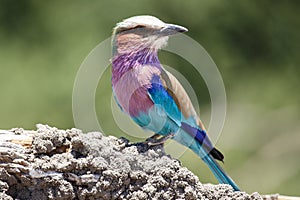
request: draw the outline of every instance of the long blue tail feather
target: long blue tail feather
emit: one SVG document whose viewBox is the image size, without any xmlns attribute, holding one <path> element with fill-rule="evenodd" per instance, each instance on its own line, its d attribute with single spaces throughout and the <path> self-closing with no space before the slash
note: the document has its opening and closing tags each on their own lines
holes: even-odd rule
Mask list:
<svg viewBox="0 0 300 200">
<path fill-rule="evenodd" d="M 217 162 L 210 154 L 206 154 L 208 155 L 202 158 L 202 159 L 208 166 L 215 176 L 219 182 L 220 183 L 227 184 L 231 185 L 234 190 L 236 191 L 240 191 L 240 190 L 234 181 L 226 174 L 222 168 Z"/>
<path fill-rule="evenodd" d="M 214 148 L 207 135 L 205 131 L 191 126 L 186 123 L 182 123 L 181 129 L 182 128 L 183 129 L 185 133 L 189 135 L 194 142 L 195 143 L 190 143 L 189 147 L 206 163 L 217 179 L 219 183 L 228 184 L 232 186 L 235 191 L 239 191 L 239 189 L 235 182 L 230 178 L 222 168 L 217 161 L 218 160 L 219 160 L 223 162 L 224 157 L 220 151 L 215 148 Z M 181 139 L 180 143 L 181 141 L 182 143 L 182 137 Z"/>
</svg>

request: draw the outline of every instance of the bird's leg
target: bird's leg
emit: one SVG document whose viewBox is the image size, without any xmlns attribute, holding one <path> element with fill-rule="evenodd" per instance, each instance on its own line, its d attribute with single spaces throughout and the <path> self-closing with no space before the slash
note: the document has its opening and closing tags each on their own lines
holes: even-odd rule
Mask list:
<svg viewBox="0 0 300 200">
<path fill-rule="evenodd" d="M 149 145 L 150 146 L 154 146 L 164 144 L 166 141 L 174 136 L 173 132 L 172 134 L 169 134 L 165 136 L 163 136 L 160 138 L 158 137 L 162 135 L 156 134 L 147 139 L 144 143 Z"/>
<path fill-rule="evenodd" d="M 161 135 L 157 133 L 156 133 L 150 137 L 146 139 L 146 141 L 151 140 L 157 140 Z"/>
</svg>

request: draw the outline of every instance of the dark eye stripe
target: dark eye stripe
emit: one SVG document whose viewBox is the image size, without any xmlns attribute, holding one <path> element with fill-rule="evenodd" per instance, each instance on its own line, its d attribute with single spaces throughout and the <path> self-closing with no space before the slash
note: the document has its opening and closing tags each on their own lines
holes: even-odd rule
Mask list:
<svg viewBox="0 0 300 200">
<path fill-rule="evenodd" d="M 146 26 L 141 25 L 137 25 L 137 26 L 130 28 L 121 28 L 116 31 L 116 33 L 121 33 L 122 32 L 131 30 L 141 28 L 146 28 Z"/>
<path fill-rule="evenodd" d="M 146 26 L 142 25 L 138 25 L 135 27 L 131 29 L 143 28 L 146 28 Z"/>
</svg>

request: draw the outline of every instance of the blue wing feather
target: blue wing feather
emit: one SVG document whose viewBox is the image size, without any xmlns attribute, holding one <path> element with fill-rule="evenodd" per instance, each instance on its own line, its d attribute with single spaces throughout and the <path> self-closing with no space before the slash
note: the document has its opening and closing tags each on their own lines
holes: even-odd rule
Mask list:
<svg viewBox="0 0 300 200">
<path fill-rule="evenodd" d="M 172 97 L 166 90 L 163 86 L 159 76 L 154 75 L 152 79 L 152 84 L 150 88 L 148 89 L 148 93 L 153 102 L 156 106 L 160 104 L 170 119 L 174 121 L 178 126 L 179 127 L 181 126 L 182 116 L 182 115 L 176 103 Z"/>
</svg>

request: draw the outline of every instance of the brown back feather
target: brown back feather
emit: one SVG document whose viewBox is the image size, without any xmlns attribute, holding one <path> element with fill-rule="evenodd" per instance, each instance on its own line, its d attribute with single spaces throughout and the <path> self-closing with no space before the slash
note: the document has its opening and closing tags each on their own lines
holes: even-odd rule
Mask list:
<svg viewBox="0 0 300 200">
<path fill-rule="evenodd" d="M 203 130 L 205 130 L 205 128 L 199 117 L 196 112 L 188 95 L 183 87 L 177 79 L 172 74 L 165 70 L 162 70 L 161 75 L 162 84 L 169 94 L 172 96 L 176 103 L 178 107 L 184 116 L 186 118 L 193 117 L 196 122 L 197 125 Z"/>
</svg>

